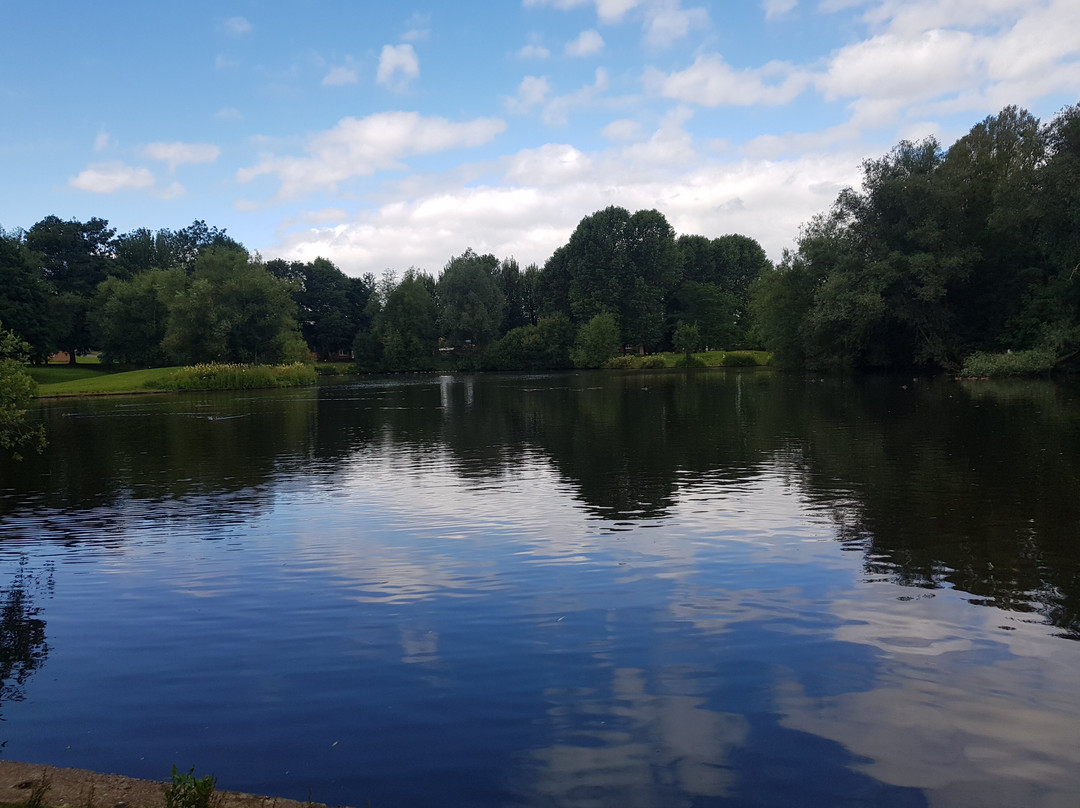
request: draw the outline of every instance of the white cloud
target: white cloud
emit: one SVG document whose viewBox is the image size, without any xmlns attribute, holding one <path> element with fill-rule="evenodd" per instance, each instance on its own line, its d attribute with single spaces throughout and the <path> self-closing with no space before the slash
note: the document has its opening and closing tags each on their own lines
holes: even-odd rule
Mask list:
<svg viewBox="0 0 1080 808">
<path fill-rule="evenodd" d="M 806 88 L 811 80 L 811 75 L 788 63 L 773 61 L 759 68 L 737 70 L 728 65 L 719 54 L 699 56 L 690 68 L 668 74 L 650 68 L 645 75 L 645 84 L 652 91 L 666 97 L 710 107 L 723 106 L 783 105 L 790 102 Z"/>
<path fill-rule="evenodd" d="M 252 31 L 252 24 L 245 18 L 241 16 L 235 16 L 224 20 L 222 23 L 222 30 L 227 34 L 233 36 L 242 36 Z"/>
<path fill-rule="evenodd" d="M 562 126 L 567 124 L 569 120 L 569 113 L 574 109 L 593 106 L 597 103 L 599 96 L 609 88 L 609 79 L 607 71 L 603 68 L 596 68 L 594 83 L 569 94 L 552 98 L 544 107 L 542 119 L 547 126 Z"/>
<path fill-rule="evenodd" d="M 582 217 L 615 203 L 631 210 L 655 208 L 663 212 L 678 232 L 717 236 L 737 231 L 758 239 L 773 259 L 794 242 L 800 225 L 832 203 L 841 187 L 859 182 L 861 161 L 870 155 L 855 148 L 829 155 L 815 154 L 789 159 L 718 159 L 695 147 L 684 126 L 690 112 L 680 108 L 669 115 L 646 142 L 587 153 L 569 143 L 551 143 L 521 151 L 497 161 L 498 180 L 484 185 L 456 176 L 388 188 L 383 202 L 331 227 L 316 227 L 290 233 L 264 252 L 304 260 L 323 254 L 351 274 L 416 265 L 434 270 L 467 246 L 502 257 L 514 255 L 523 263 L 542 263 L 567 240 Z"/>
<path fill-rule="evenodd" d="M 767 20 L 785 16 L 797 6 L 799 0 L 763 0 L 762 5 Z"/>
<path fill-rule="evenodd" d="M 360 81 L 356 70 L 350 67 L 344 66 L 336 66 L 330 70 L 321 82 L 322 86 L 342 86 L 356 84 Z"/>
<path fill-rule="evenodd" d="M 406 24 L 406 29 L 400 38 L 404 42 L 415 42 L 426 41 L 430 35 L 430 31 L 431 15 L 414 12 Z"/>
<path fill-rule="evenodd" d="M 480 118 L 460 124 L 440 117 L 425 117 L 413 112 L 388 112 L 374 114 L 361 119 L 346 117 L 333 128 L 310 137 L 304 147 L 307 157 L 267 156 L 253 167 L 241 169 L 237 174 L 238 182 L 245 183 L 263 175 L 276 175 L 280 180 L 279 199 L 296 197 L 315 190 L 334 190 L 339 182 L 356 177 L 368 176 L 382 170 L 405 168 L 401 159 L 413 155 L 431 154 L 452 149 L 478 146 L 488 142 L 507 127 L 503 120 L 491 118 Z"/>
<path fill-rule="evenodd" d="M 242 121 L 244 118 L 243 114 L 236 108 L 228 107 L 220 109 L 215 114 L 215 118 L 221 121 L 235 122 Z"/>
<path fill-rule="evenodd" d="M 420 72 L 418 58 L 411 44 L 402 44 L 398 45 L 384 45 L 381 52 L 376 78 L 377 83 L 399 91 L 405 89 L 411 81 L 418 77 Z"/>
<path fill-rule="evenodd" d="M 641 0 L 595 0 L 598 18 L 603 22 L 609 24 L 619 23 L 627 12 L 640 5 Z"/>
<path fill-rule="evenodd" d="M 612 25 L 622 23 L 630 11 L 638 11 L 634 16 L 642 20 L 646 44 L 655 47 L 666 47 L 686 35 L 694 28 L 700 28 L 709 22 L 708 12 L 704 7 L 682 8 L 682 0 L 524 0 L 524 6 L 551 6 L 563 11 L 585 5 L 593 5 L 599 21 L 604 24 Z"/>
<path fill-rule="evenodd" d="M 588 29 L 581 32 L 578 37 L 566 44 L 565 48 L 565 52 L 568 56 L 575 57 L 582 57 L 592 55 L 601 51 L 604 47 L 604 41 L 598 32 L 592 29 Z"/>
<path fill-rule="evenodd" d="M 524 150 L 512 156 L 504 177 L 512 183 L 536 187 L 543 186 L 561 185 L 581 179 L 590 168 L 591 162 L 589 157 L 574 147 L 566 144 L 547 144 L 538 148 Z"/>
<path fill-rule="evenodd" d="M 144 190 L 154 187 L 155 179 L 152 173 L 144 167 L 133 167 L 119 161 L 113 162 L 92 164 L 74 177 L 70 178 L 69 185 L 80 190 L 93 193 L 108 194 L 126 190 Z"/>
<path fill-rule="evenodd" d="M 657 0 L 645 12 L 645 42 L 653 47 L 668 47 L 677 40 L 687 36 L 692 29 L 700 29 L 709 23 L 709 13 L 703 8 L 699 7 L 688 9 L 683 9 L 679 0 Z"/>
<path fill-rule="evenodd" d="M 623 141 L 636 139 L 639 136 L 641 125 L 636 121 L 629 119 L 619 119 L 610 123 L 602 129 L 602 133 L 607 139 Z"/>
<path fill-rule="evenodd" d="M 504 97 L 504 104 L 510 112 L 517 114 L 526 114 L 545 102 L 551 90 L 547 77 L 527 76 L 522 80 L 514 97 Z"/>
<path fill-rule="evenodd" d="M 589 4 L 594 5 L 599 19 L 606 24 L 615 24 L 621 22 L 626 13 L 642 4 L 643 0 L 524 0 L 523 5 L 527 7 L 536 6 L 552 6 L 562 10 L 566 10 Z"/>
<path fill-rule="evenodd" d="M 148 144 L 143 150 L 145 156 L 168 163 L 170 172 L 174 172 L 177 165 L 186 164 L 211 163 L 216 161 L 220 155 L 220 149 L 216 145 L 205 143 L 162 142 Z"/>
<path fill-rule="evenodd" d="M 538 44 L 527 44 L 520 49 L 517 53 L 518 57 L 524 59 L 531 59 L 542 60 L 550 57 L 550 50 Z"/>
<path fill-rule="evenodd" d="M 113 141 L 109 134 L 102 129 L 95 138 L 93 146 L 93 151 L 99 153 L 106 150 L 113 145 Z"/>
</svg>

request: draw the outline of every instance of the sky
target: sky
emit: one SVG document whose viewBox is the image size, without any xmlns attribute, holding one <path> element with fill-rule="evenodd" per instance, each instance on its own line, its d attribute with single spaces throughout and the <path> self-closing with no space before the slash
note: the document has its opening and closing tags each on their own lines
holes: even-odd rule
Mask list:
<svg viewBox="0 0 1080 808">
<path fill-rule="evenodd" d="M 180 229 L 201 218 L 269 259 L 310 260 L 323 255 L 351 276 L 417 267 L 433 274 L 467 249 L 541 265 L 587 215 L 612 205 L 662 211 L 677 233 L 752 236 L 777 261 L 812 215 L 827 210 L 843 186 L 858 186 L 862 161 L 882 156 L 900 141 L 935 136 L 946 147 L 983 119 L 1014 103 L 1044 120 L 1080 100 L 1080 5 L 1076 0 L 767 0 L 756 2 L 681 0 L 500 0 L 404 4 L 315 0 L 164 3 L 0 0 L 0 228 L 28 228 L 44 217 L 104 218 L 121 233 L 141 227 Z"/>
</svg>

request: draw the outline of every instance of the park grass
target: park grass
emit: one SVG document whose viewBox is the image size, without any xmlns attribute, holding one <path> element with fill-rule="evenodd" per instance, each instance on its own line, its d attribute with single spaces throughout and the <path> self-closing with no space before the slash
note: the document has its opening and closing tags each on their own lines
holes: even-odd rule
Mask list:
<svg viewBox="0 0 1080 808">
<path fill-rule="evenodd" d="M 74 366 L 65 364 L 33 365 L 27 367 L 28 374 L 40 385 L 54 384 L 91 378 L 95 378 L 110 373 L 100 365 L 85 365 L 81 363 Z"/>
<path fill-rule="evenodd" d="M 212 364 L 181 367 L 177 366 L 112 373 L 97 372 L 92 376 L 51 383 L 39 383 L 38 397 L 113 395 L 192 390 L 227 390 L 303 386 L 317 384 L 317 376 L 310 366 L 299 363 L 292 365 L 222 365 Z"/>
<path fill-rule="evenodd" d="M 167 367 L 114 373 L 94 371 L 92 375 L 77 378 L 70 375 L 66 381 L 39 383 L 38 392 L 39 397 L 119 394 L 124 393 L 143 393 L 159 390 L 154 385 L 180 369 L 179 367 Z"/>
</svg>

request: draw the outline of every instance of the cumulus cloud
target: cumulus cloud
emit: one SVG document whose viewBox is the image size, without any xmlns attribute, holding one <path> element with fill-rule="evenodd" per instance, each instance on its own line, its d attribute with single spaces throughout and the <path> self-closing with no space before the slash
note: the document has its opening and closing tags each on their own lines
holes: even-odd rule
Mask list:
<svg viewBox="0 0 1080 808">
<path fill-rule="evenodd" d="M 414 12 L 406 24 L 406 29 L 400 38 L 404 42 L 415 42 L 426 41 L 430 35 L 430 31 L 431 15 Z"/>
<path fill-rule="evenodd" d="M 693 29 L 698 29 L 705 26 L 709 20 L 708 12 L 702 7 L 683 9 L 678 0 L 659 1 L 647 8 L 645 15 L 645 42 L 653 47 L 667 47 L 685 36 Z"/>
<path fill-rule="evenodd" d="M 517 114 L 526 114 L 544 103 L 551 91 L 550 85 L 546 77 L 526 76 L 522 80 L 514 97 L 504 97 L 504 104 L 510 112 Z"/>
<path fill-rule="evenodd" d="M 414 48 L 409 44 L 384 45 L 382 49 L 376 76 L 376 82 L 392 89 L 401 90 L 405 89 L 411 81 L 417 78 L 420 72 L 419 61 Z"/>
<path fill-rule="evenodd" d="M 572 93 L 556 97 L 547 102 L 542 113 L 542 119 L 548 126 L 562 126 L 567 124 L 569 120 L 569 113 L 575 109 L 595 105 L 600 95 L 609 88 L 609 79 L 607 71 L 603 68 L 596 68 L 594 81 L 591 85 L 587 85 Z"/>
<path fill-rule="evenodd" d="M 178 165 L 185 164 L 211 163 L 216 161 L 220 154 L 220 149 L 215 145 L 206 143 L 163 142 L 149 143 L 143 150 L 144 155 L 150 158 L 168 163 L 170 172 L 173 172 Z"/>
<path fill-rule="evenodd" d="M 602 133 L 605 137 L 611 140 L 623 141 L 636 139 L 639 135 L 641 126 L 638 122 L 630 119 L 620 119 L 611 122 L 603 128 Z"/>
<path fill-rule="evenodd" d="M 642 21 L 646 44 L 656 47 L 665 47 L 688 34 L 692 28 L 707 24 L 710 16 L 704 7 L 683 8 L 681 0 L 524 0 L 524 6 L 548 6 L 565 10 L 587 5 L 593 5 L 600 23 L 611 25 L 622 23 L 630 11 L 637 12 L 634 16 Z"/>
<path fill-rule="evenodd" d="M 480 118 L 460 124 L 440 117 L 425 117 L 413 112 L 387 112 L 374 114 L 361 119 L 346 117 L 333 128 L 310 137 L 304 147 L 307 156 L 266 156 L 255 166 L 242 169 L 237 173 L 238 182 L 246 183 L 262 175 L 275 175 L 280 179 L 279 199 L 292 198 L 317 190 L 334 190 L 338 183 L 351 178 L 368 176 L 382 170 L 404 168 L 403 159 L 409 156 L 431 154 L 452 149 L 478 146 L 488 142 L 507 128 L 505 122 L 494 118 Z"/>
<path fill-rule="evenodd" d="M 695 148 L 685 126 L 691 112 L 679 108 L 666 117 L 647 141 L 588 153 L 568 143 L 552 143 L 519 151 L 500 160 L 498 180 L 484 184 L 451 181 L 412 185 L 408 194 L 396 188 L 380 203 L 330 227 L 309 227 L 290 232 L 266 251 L 302 261 L 325 255 L 351 274 L 413 265 L 434 270 L 467 246 L 502 257 L 514 255 L 523 264 L 544 262 L 556 248 L 564 244 L 582 217 L 615 203 L 631 210 L 660 209 L 678 232 L 716 236 L 736 231 L 758 239 L 773 259 L 793 243 L 800 225 L 831 204 L 841 187 L 859 182 L 859 163 L 869 155 L 856 149 L 784 159 L 737 157 L 723 161 Z"/>
<path fill-rule="evenodd" d="M 108 149 L 114 143 L 108 133 L 103 130 L 97 134 L 94 141 L 93 148 L 94 151 L 99 153 Z"/>
<path fill-rule="evenodd" d="M 531 59 L 542 60 L 550 57 L 550 50 L 538 44 L 527 44 L 520 49 L 517 53 L 518 57 L 524 59 Z"/>
<path fill-rule="evenodd" d="M 330 70 L 321 82 L 322 86 L 342 86 L 356 84 L 360 81 L 357 71 L 351 67 L 345 66 L 336 66 Z"/>
<path fill-rule="evenodd" d="M 762 5 L 767 20 L 785 16 L 797 6 L 798 0 L 763 0 Z"/>
<path fill-rule="evenodd" d="M 221 25 L 223 31 L 227 34 L 233 36 L 242 36 L 248 33 L 252 30 L 252 24 L 245 18 L 241 16 L 236 16 L 225 19 Z"/>
<path fill-rule="evenodd" d="M 665 97 L 710 107 L 725 106 L 781 105 L 791 102 L 809 85 L 812 75 L 788 63 L 773 61 L 759 68 L 736 70 L 726 63 L 721 55 L 712 54 L 697 57 L 692 65 L 684 70 L 666 74 L 654 69 L 648 70 L 645 75 L 646 87 Z"/>
<path fill-rule="evenodd" d="M 76 176 L 69 179 L 69 186 L 90 193 L 108 194 L 126 190 L 144 190 L 152 188 L 156 182 L 152 173 L 144 167 L 133 167 L 119 161 L 91 164 Z"/>
<path fill-rule="evenodd" d="M 598 32 L 592 29 L 588 29 L 580 33 L 578 37 L 566 44 L 565 48 L 565 52 L 568 56 L 575 57 L 582 57 L 592 55 L 601 51 L 604 47 L 604 41 Z"/>
</svg>

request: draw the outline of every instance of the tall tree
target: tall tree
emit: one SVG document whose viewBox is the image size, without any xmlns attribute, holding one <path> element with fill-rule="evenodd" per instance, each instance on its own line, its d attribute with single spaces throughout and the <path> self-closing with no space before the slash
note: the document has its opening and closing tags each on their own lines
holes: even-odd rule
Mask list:
<svg viewBox="0 0 1080 808">
<path fill-rule="evenodd" d="M 76 354 L 92 348 L 88 319 L 92 298 L 97 285 L 108 275 L 113 255 L 115 230 L 108 227 L 107 221 L 95 217 L 83 223 L 76 220 L 64 221 L 55 216 L 48 216 L 30 228 L 26 235 L 26 246 L 39 255 L 42 268 L 55 293 L 52 319 L 56 330 L 54 337 L 56 344 L 68 353 L 70 364 L 76 363 Z"/>
<path fill-rule="evenodd" d="M 34 255 L 24 245 L 21 233 L 6 233 L 0 229 L 0 319 L 14 334 L 27 343 L 29 358 L 35 362 L 44 362 L 53 350 L 53 331 L 51 327 L 50 290 Z"/>
<path fill-rule="evenodd" d="M 463 255 L 450 259 L 436 285 L 436 293 L 440 309 L 440 318 L 443 333 L 453 345 L 471 344 L 483 346 L 499 335 L 506 307 L 506 300 L 499 284 L 500 268 L 498 260 L 492 255 L 478 255 L 469 248 Z"/>
</svg>

